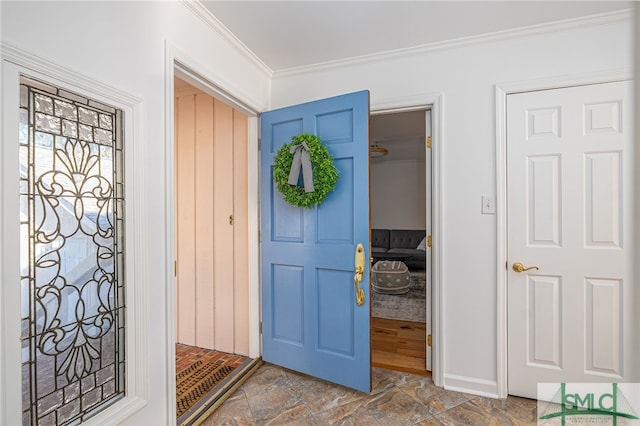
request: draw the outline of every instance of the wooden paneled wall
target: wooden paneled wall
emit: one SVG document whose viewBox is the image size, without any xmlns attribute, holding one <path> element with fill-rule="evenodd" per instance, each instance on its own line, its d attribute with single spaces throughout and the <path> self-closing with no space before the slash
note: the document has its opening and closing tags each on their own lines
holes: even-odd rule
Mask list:
<svg viewBox="0 0 640 426">
<path fill-rule="evenodd" d="M 248 281 L 247 253 L 248 249 L 247 220 L 247 117 L 224 103 L 176 79 L 175 125 L 177 262 L 177 342 L 232 353 L 247 355 L 249 350 Z"/>
</svg>

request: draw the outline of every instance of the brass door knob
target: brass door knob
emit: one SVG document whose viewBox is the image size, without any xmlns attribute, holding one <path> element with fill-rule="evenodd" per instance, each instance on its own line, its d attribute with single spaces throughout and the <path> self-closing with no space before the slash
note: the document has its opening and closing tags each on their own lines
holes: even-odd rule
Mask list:
<svg viewBox="0 0 640 426">
<path fill-rule="evenodd" d="M 525 267 L 522 263 L 518 262 L 516 263 L 514 263 L 512 267 L 515 272 L 522 272 L 527 271 L 533 269 L 539 270 L 539 267 L 537 266 Z"/>
</svg>

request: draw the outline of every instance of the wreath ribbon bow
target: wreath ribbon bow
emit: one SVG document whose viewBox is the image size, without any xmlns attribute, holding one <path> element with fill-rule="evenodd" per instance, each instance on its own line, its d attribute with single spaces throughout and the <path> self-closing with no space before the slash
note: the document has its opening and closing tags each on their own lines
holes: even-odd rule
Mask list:
<svg viewBox="0 0 640 426">
<path fill-rule="evenodd" d="M 291 185 L 297 185 L 300 173 L 300 169 L 302 168 L 304 188 L 306 193 L 314 192 L 313 177 L 313 172 L 310 158 L 309 149 L 306 143 L 302 141 L 302 143 L 290 147 L 290 153 L 294 155 L 289 175 L 288 182 Z"/>
</svg>

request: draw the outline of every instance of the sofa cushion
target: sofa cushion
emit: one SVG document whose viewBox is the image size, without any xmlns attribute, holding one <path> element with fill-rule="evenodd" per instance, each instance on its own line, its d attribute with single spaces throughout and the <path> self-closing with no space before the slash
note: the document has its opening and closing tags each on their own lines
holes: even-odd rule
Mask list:
<svg viewBox="0 0 640 426">
<path fill-rule="evenodd" d="M 424 257 L 425 256 L 425 252 L 424 251 L 413 248 L 392 248 L 388 250 L 388 253 L 399 253 L 406 254 L 412 256 L 420 256 Z"/>
<path fill-rule="evenodd" d="M 371 250 L 374 257 L 377 255 L 381 255 L 387 253 L 387 248 L 383 247 L 378 247 L 372 246 Z"/>
<path fill-rule="evenodd" d="M 399 253 L 406 254 L 407 258 L 403 261 L 410 269 L 425 269 L 426 265 L 426 255 L 425 251 L 416 248 L 426 236 L 426 230 L 399 230 L 377 229 L 372 229 L 371 236 L 371 256 L 375 259 L 385 259 L 385 253 Z"/>
<path fill-rule="evenodd" d="M 389 244 L 389 248 L 398 248 L 415 249 L 419 244 L 426 234 L 426 230 L 390 230 L 390 234 L 389 236 L 390 240 Z M 374 244 L 377 246 L 379 244 Z"/>
<path fill-rule="evenodd" d="M 371 229 L 371 244 L 372 248 L 383 249 L 387 250 L 391 247 L 389 244 L 390 240 L 389 236 L 390 232 L 388 229 Z"/>
</svg>

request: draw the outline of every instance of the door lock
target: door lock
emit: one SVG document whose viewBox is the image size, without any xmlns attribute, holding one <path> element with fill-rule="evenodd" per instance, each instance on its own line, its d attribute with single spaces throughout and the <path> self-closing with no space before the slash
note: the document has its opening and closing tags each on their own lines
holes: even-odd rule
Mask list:
<svg viewBox="0 0 640 426">
<path fill-rule="evenodd" d="M 363 278 L 365 269 L 365 257 L 364 248 L 362 244 L 358 242 L 356 249 L 354 262 L 355 266 L 354 284 L 356 291 L 356 302 L 358 306 L 362 306 L 364 304 L 365 296 L 364 290 L 360 287 L 360 283 Z"/>
</svg>

